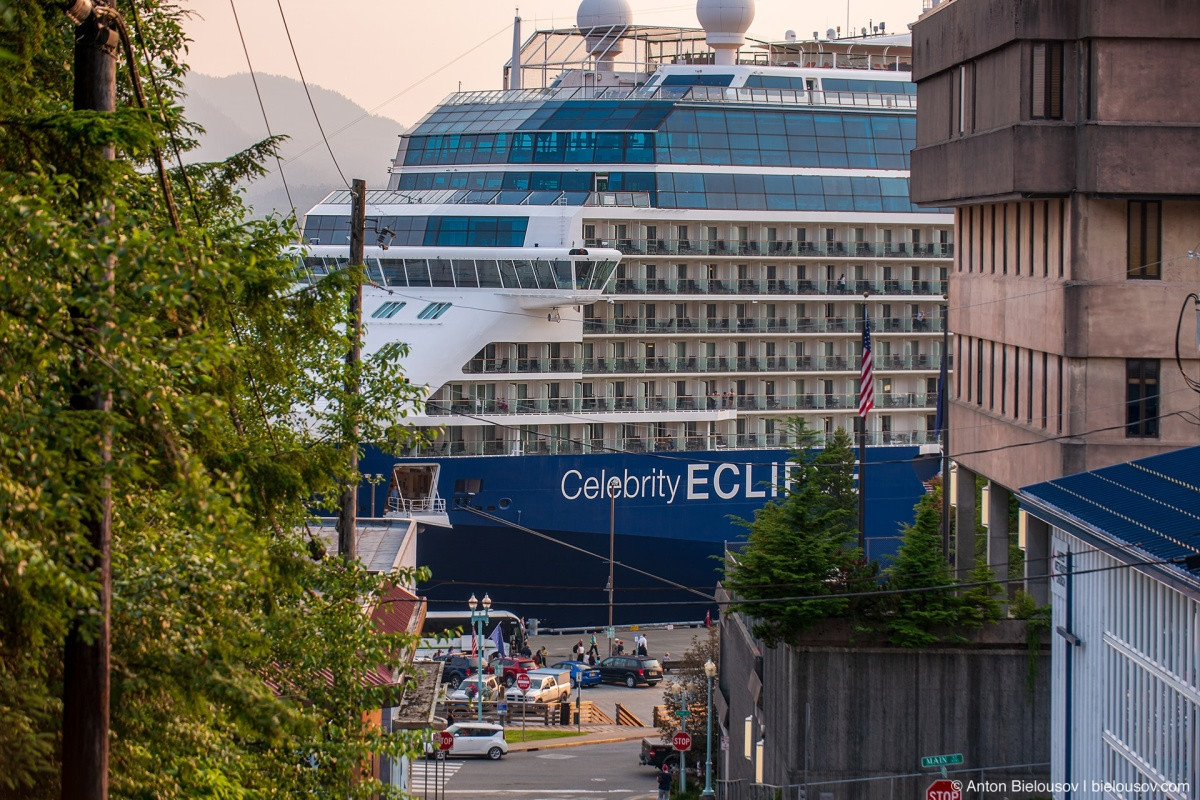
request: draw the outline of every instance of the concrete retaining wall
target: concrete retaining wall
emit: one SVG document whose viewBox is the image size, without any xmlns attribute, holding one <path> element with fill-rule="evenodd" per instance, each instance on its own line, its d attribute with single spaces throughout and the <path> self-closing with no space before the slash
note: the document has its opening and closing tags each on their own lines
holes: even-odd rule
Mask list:
<svg viewBox="0 0 1200 800">
<path fill-rule="evenodd" d="M 868 800 L 923 796 L 934 772 L 920 769 L 921 756 L 962 753 L 964 773 L 950 775 L 967 783 L 981 779 L 1011 787 L 1013 780 L 1049 780 L 1049 648 L 1039 655 L 1033 692 L 1026 686 L 1029 661 L 1022 622 L 1008 622 L 987 630 L 982 641 L 959 646 L 922 650 L 819 642 L 796 647 L 762 648 L 762 700 L 754 709 L 748 688 L 756 679 L 734 676 L 726 668 L 722 686 L 729 694 L 730 752 L 728 778 L 755 782 L 755 761 L 744 757 L 745 715 L 755 715 L 752 739 L 762 741 L 762 782 L 779 786 L 808 784 L 810 800 Z M 751 667 L 753 656 L 745 647 L 746 638 L 724 630 L 722 664 Z M 1011 798 L 1030 796 L 1030 792 L 1004 791 Z M 967 790 L 963 798 L 996 794 Z M 1045 765 L 998 769 L 1007 765 Z"/>
</svg>

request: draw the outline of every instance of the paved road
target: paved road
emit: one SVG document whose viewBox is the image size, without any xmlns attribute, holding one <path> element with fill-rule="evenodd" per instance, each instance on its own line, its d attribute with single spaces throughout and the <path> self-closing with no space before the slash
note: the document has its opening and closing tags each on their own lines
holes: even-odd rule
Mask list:
<svg viewBox="0 0 1200 800">
<path fill-rule="evenodd" d="M 414 791 L 417 796 L 428 798 L 502 798 L 506 800 L 566 800 L 573 797 L 588 800 L 649 800 L 655 797 L 655 771 L 637 764 L 640 743 L 634 742 L 599 744 L 524 752 L 514 752 L 499 761 L 451 759 L 446 762 L 445 784 L 438 793 L 431 783 L 426 793 L 425 770 L 433 768 L 431 763 L 423 762 L 415 767 Z"/>
</svg>

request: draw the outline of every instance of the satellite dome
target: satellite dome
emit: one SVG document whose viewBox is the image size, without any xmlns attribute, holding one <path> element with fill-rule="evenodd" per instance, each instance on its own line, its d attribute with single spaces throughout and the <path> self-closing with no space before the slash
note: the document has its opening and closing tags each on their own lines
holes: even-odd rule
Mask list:
<svg viewBox="0 0 1200 800">
<path fill-rule="evenodd" d="M 611 69 L 613 58 L 623 50 L 621 35 L 626 27 L 632 24 L 632 12 L 627 0 L 582 0 L 577 11 L 577 26 L 585 36 L 589 53 L 597 58 L 599 69 Z"/>
<path fill-rule="evenodd" d="M 632 12 L 627 0 L 582 0 L 577 11 L 577 25 L 581 31 L 585 32 L 598 27 L 608 28 L 614 26 L 626 26 L 632 23 Z"/>
<path fill-rule="evenodd" d="M 707 43 L 716 51 L 716 64 L 734 64 L 734 53 L 745 43 L 745 34 L 754 18 L 755 12 L 755 0 L 697 0 L 696 11 L 698 20 L 705 30 Z"/>
</svg>

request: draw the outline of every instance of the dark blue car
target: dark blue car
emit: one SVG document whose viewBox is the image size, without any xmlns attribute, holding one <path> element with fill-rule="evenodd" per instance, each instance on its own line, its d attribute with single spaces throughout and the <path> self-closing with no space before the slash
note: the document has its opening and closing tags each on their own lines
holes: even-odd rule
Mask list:
<svg viewBox="0 0 1200 800">
<path fill-rule="evenodd" d="M 585 662 L 575 661 L 561 661 L 549 666 L 553 669 L 565 671 L 569 670 L 571 674 L 571 682 L 573 688 L 581 685 L 585 688 L 601 684 L 601 676 L 598 668 L 588 666 Z"/>
</svg>

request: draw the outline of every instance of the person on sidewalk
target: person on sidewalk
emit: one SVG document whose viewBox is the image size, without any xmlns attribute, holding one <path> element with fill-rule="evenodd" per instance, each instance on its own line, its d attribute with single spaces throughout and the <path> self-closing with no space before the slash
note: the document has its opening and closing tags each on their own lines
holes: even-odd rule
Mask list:
<svg viewBox="0 0 1200 800">
<path fill-rule="evenodd" d="M 658 793 L 658 800 L 670 800 L 670 796 L 672 785 L 672 775 L 668 764 L 664 763 L 658 775 L 657 781 Z"/>
<path fill-rule="evenodd" d="M 589 644 L 588 654 L 592 656 L 599 656 L 599 652 L 596 638 L 593 633 L 590 638 L 590 646 Z"/>
</svg>

